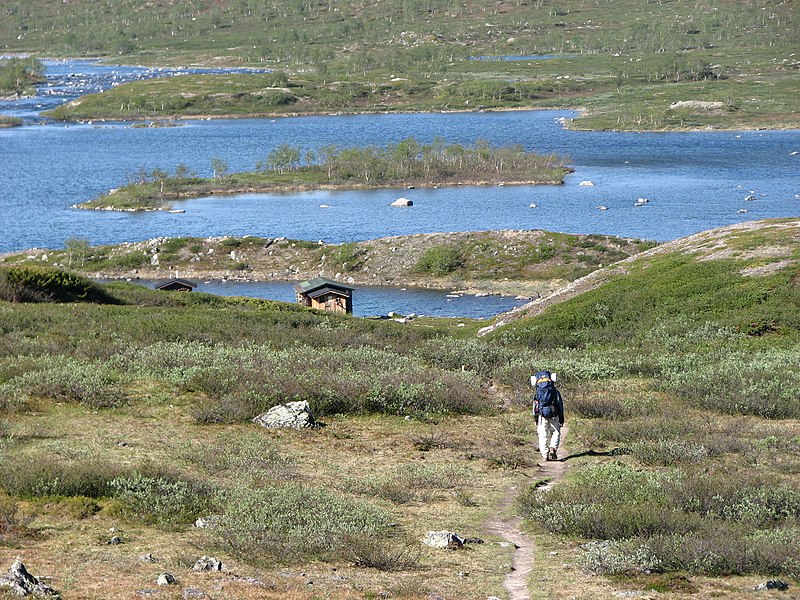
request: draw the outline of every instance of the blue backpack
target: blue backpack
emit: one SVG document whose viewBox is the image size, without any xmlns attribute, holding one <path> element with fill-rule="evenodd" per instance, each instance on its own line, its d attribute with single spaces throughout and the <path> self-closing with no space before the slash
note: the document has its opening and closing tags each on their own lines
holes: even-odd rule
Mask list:
<svg viewBox="0 0 800 600">
<path fill-rule="evenodd" d="M 535 374 L 536 382 L 536 399 L 537 413 L 543 417 L 548 418 L 553 418 L 558 416 L 558 393 L 551 379 L 551 373 L 547 371 L 542 371 Z"/>
</svg>

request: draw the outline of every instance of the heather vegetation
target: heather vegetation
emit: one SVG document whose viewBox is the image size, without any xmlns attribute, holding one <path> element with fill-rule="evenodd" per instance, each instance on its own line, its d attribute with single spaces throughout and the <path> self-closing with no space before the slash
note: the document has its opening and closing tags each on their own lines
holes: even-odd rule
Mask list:
<svg viewBox="0 0 800 600">
<path fill-rule="evenodd" d="M 448 579 L 449 555 L 425 552 L 418 543 L 424 531 L 448 524 L 474 534 L 494 501 L 492 486 L 505 486 L 533 467 L 535 432 L 528 411 L 531 365 L 545 365 L 560 373 L 571 428 L 567 479 L 548 490 L 523 486 L 516 505 L 534 535 L 544 532 L 580 567 L 567 577 L 605 593 L 623 577 L 646 587 L 677 583 L 714 590 L 714 577 L 797 577 L 799 490 L 793 474 L 800 470 L 800 373 L 797 271 L 791 221 L 778 221 L 714 238 L 735 252 L 701 260 L 695 253 L 653 251 L 635 258 L 600 287 L 476 339 L 477 325 L 424 320 L 417 325 L 355 319 L 267 301 L 151 291 L 125 283 L 102 286 L 107 299 L 66 303 L 51 293 L 47 302 L 5 301 L 0 314 L 0 407 L 2 411 L 0 481 L 7 530 L 38 536 L 37 521 L 51 517 L 154 532 L 168 531 L 182 541 L 198 516 L 211 522 L 200 543 L 269 577 L 274 564 L 311 564 L 318 559 L 353 578 L 369 568 L 388 577 L 400 570 L 418 594 L 430 592 L 433 572 L 455 590 L 464 582 Z M 328 427 L 308 432 L 259 432 L 249 419 L 275 403 L 305 399 Z M 458 557 L 475 567 L 497 559 L 499 547 L 487 544 Z M 499 579 L 488 576 L 468 582 L 489 595 Z M 327 594 L 348 593 L 331 577 Z M 61 280 L 71 290 L 79 279 L 64 275 Z M 758 247 L 773 247 L 769 256 L 752 254 Z M 448 255 L 447 247 L 434 247 L 433 256 Z"/>
</svg>

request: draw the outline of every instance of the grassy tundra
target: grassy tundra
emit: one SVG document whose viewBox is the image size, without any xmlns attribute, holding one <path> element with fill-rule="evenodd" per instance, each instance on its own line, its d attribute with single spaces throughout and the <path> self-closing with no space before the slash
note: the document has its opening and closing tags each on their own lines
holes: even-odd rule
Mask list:
<svg viewBox="0 0 800 600">
<path fill-rule="evenodd" d="M 89 0 L 71 2 L 10 0 L 1 7 L 0 39 L 7 50 L 27 50 L 49 55 L 103 55 L 118 61 L 152 64 L 230 64 L 273 68 L 287 74 L 278 86 L 267 75 L 191 76 L 128 84 L 95 97 L 83 99 L 52 114 L 63 119 L 118 118 L 149 119 L 167 115 L 249 115 L 401 110 L 464 110 L 523 107 L 582 107 L 590 117 L 576 126 L 597 129 L 777 128 L 798 126 L 798 14 L 796 2 L 693 0 L 642 3 L 631 0 L 565 0 L 561 2 L 464 2 L 456 5 L 448 0 L 389 0 L 376 6 L 345 0 L 316 4 L 304 2 L 249 2 L 218 3 L 201 0 L 176 4 L 158 0 L 144 9 L 131 0 L 116 0 L 98 11 Z M 557 60 L 530 60 L 530 55 L 559 55 Z M 518 60 L 473 60 L 479 57 L 514 57 Z M 691 101 L 711 104 L 679 104 Z"/>
<path fill-rule="evenodd" d="M 604 598 L 617 591 L 657 590 L 675 597 L 742 593 L 766 578 L 798 579 L 799 448 L 800 221 L 787 219 L 730 227 L 651 249 L 611 268 L 583 293 L 475 339 L 480 322 L 460 327 L 430 321 L 414 326 L 347 318 L 259 300 L 154 292 L 126 284 L 102 286 L 41 267 L 9 265 L 2 273 L 0 312 L 0 406 L 2 410 L 0 563 L 22 553 L 35 573 L 51 575 L 53 586 L 75 597 L 128 597 L 132 590 L 151 587 L 158 572 L 175 572 L 181 588 L 195 588 L 224 597 L 365 598 L 385 593 L 401 598 L 454 597 L 475 599 L 499 594 L 511 552 L 482 530 L 482 524 L 513 483 L 520 491 L 516 504 L 536 542 L 540 561 L 552 560 L 551 551 L 574 568 L 534 574 L 537 597 Z M 536 489 L 534 424 L 528 415 L 528 375 L 539 365 L 559 371 L 568 405 L 569 444 L 566 479 L 548 492 Z M 276 402 L 306 398 L 327 426 L 319 431 L 260 431 L 248 419 Z M 435 551 L 419 544 L 425 531 L 444 528 L 487 541 L 454 553 Z M 202 554 L 220 556 L 232 571 L 218 574 L 193 573 L 192 562 Z M 191 527 L 195 517 L 220 515 L 210 530 Z M 107 545 L 113 526 L 124 543 Z M 67 549 L 82 560 L 63 562 Z M 140 561 L 151 552 L 159 564 Z"/>
</svg>

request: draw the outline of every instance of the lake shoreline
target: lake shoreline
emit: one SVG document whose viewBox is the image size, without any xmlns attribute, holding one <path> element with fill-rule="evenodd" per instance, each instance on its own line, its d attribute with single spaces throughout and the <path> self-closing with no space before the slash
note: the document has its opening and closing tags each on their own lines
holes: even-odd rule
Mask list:
<svg viewBox="0 0 800 600">
<path fill-rule="evenodd" d="M 323 184 L 304 183 L 290 184 L 275 184 L 223 187 L 193 191 L 166 192 L 159 198 L 165 200 L 188 200 L 208 196 L 229 196 L 241 194 L 264 194 L 288 192 L 335 191 L 371 190 L 395 189 L 399 190 L 428 189 L 436 189 L 440 187 L 466 187 L 564 185 L 563 181 L 546 181 L 524 180 L 501 181 L 480 180 L 474 181 L 429 182 L 373 184 L 346 183 L 338 184 L 327 183 Z M 73 205 L 69 208 L 84 210 L 128 212 L 151 212 L 172 210 L 171 206 L 167 205 L 159 207 L 146 206 L 138 207 L 122 207 L 98 204 L 108 195 L 97 199 Z M 575 171 L 571 169 L 566 169 L 565 174 Z M 404 205 L 397 208 L 406 208 Z"/>
<path fill-rule="evenodd" d="M 511 106 L 513 107 L 458 108 L 435 110 L 417 109 L 377 110 L 333 111 L 313 111 L 269 112 L 246 114 L 219 114 L 130 116 L 123 118 L 102 117 L 73 119 L 57 119 L 58 122 L 87 124 L 108 123 L 133 123 L 154 122 L 230 120 L 317 117 L 365 116 L 374 115 L 433 115 L 522 112 L 536 112 L 555 111 L 576 112 L 580 115 L 572 119 L 564 117 L 562 128 L 578 132 L 652 133 L 682 133 L 718 131 L 722 132 L 741 131 L 799 131 L 800 126 L 784 125 L 780 124 L 768 127 L 738 123 L 728 126 L 721 124 L 698 126 L 674 126 L 658 128 L 592 128 L 579 126 L 581 119 L 590 116 L 591 112 L 580 106 L 547 107 L 537 106 Z"/>
</svg>

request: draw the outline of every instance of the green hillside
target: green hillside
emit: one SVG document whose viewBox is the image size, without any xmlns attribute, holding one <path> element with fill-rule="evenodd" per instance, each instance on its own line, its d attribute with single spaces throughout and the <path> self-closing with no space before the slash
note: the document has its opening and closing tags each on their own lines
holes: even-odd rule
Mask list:
<svg viewBox="0 0 800 600">
<path fill-rule="evenodd" d="M 48 56 L 99 55 L 123 62 L 172 65 L 219 64 L 276 68 L 290 74 L 290 87 L 264 90 L 256 78 L 196 76 L 166 85 L 137 82 L 93 101 L 94 114 L 64 109 L 63 118 L 148 118 L 172 114 L 274 114 L 336 111 L 435 110 L 524 107 L 584 107 L 591 116 L 579 126 L 600 129 L 675 129 L 707 127 L 797 127 L 798 43 L 798 4 L 755 0 L 736 2 L 709 1 L 636 2 L 632 0 L 565 0 L 561 2 L 452 2 L 448 0 L 386 0 L 373 5 L 341 0 L 326 2 L 213 2 L 209 0 L 141 3 L 117 0 L 98 6 L 88 0 L 9 0 L 0 7 L 0 43 L 5 51 L 26 51 Z M 536 54 L 563 56 L 555 61 L 529 60 Z M 470 60 L 477 57 L 510 57 L 520 60 Z"/>
</svg>

